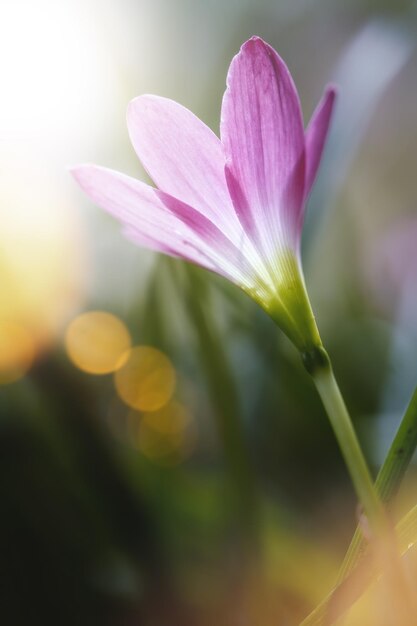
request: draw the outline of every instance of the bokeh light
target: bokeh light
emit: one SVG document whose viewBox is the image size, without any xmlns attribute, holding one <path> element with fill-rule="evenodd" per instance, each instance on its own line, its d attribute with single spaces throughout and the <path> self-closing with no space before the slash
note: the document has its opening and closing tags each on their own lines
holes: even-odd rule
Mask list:
<svg viewBox="0 0 417 626">
<path fill-rule="evenodd" d="M 175 389 L 176 377 L 175 371 L 169 359 L 161 352 L 153 347 L 145 346 L 140 346 L 132 348 L 125 357 L 124 365 L 115 373 L 115 386 L 120 397 L 129 407 L 143 411 L 156 411 L 165 405 L 170 399 Z"/>
<path fill-rule="evenodd" d="M 172 400 L 161 409 L 153 412 L 147 412 L 141 415 L 133 411 L 129 414 L 129 433 L 134 443 L 147 458 L 160 465 L 175 465 L 185 460 L 193 451 L 196 441 L 196 430 L 195 423 L 188 408 L 176 400 Z"/>
<path fill-rule="evenodd" d="M 35 347 L 33 337 L 27 328 L 14 322 L 2 320 L 0 318 L 0 385 L 14 382 L 20 379 L 27 371 L 32 363 L 35 352 Z"/>
<path fill-rule="evenodd" d="M 129 349 L 131 344 L 129 332 L 121 320 L 109 313 L 101 311 L 91 311 L 82 314 L 73 320 L 67 330 L 65 340 L 68 356 L 79 369 L 92 374 L 107 374 L 112 372 L 122 365 Z"/>
</svg>

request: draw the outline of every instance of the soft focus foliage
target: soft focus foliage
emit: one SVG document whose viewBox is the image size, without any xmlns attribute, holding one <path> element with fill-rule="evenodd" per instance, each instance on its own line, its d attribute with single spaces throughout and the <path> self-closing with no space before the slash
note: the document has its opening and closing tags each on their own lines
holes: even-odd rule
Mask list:
<svg viewBox="0 0 417 626">
<path fill-rule="evenodd" d="M 219 626 L 297 624 L 330 589 L 355 524 L 355 499 L 320 404 L 293 348 L 272 322 L 248 297 L 222 279 L 177 260 L 162 258 L 126 243 L 113 223 L 80 194 L 66 168 L 80 161 L 99 162 L 143 179 L 125 129 L 125 103 L 141 93 L 154 93 L 180 101 L 216 130 L 227 67 L 243 41 L 255 33 L 271 43 L 286 61 L 295 78 L 307 120 L 327 81 L 339 84 L 338 108 L 318 183 L 309 202 L 303 260 L 307 283 L 319 325 L 362 440 L 375 466 L 381 461 L 416 381 L 416 261 L 412 235 L 416 230 L 415 152 L 417 148 L 416 5 L 412 0 L 379 2 L 275 1 L 165 0 L 13 1 L 0 6 L 0 61 L 3 93 L 0 108 L 0 621 L 10 626 L 60 624 Z M 386 581 L 380 580 L 355 608 L 347 623 L 382 624 L 388 619 Z M 411 471 L 393 513 L 397 517 L 415 503 L 415 472 Z M 416 557 L 414 548 L 407 553 L 407 576 L 415 579 Z M 401 599 L 408 586 L 387 585 Z M 86 312 L 94 323 L 76 328 Z"/>
</svg>

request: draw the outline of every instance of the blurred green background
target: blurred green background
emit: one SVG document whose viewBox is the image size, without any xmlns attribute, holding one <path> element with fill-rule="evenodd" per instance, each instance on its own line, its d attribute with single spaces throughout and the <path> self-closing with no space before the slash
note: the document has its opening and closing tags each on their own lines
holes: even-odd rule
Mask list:
<svg viewBox="0 0 417 626">
<path fill-rule="evenodd" d="M 117 225 L 81 195 L 67 171 L 72 164 L 91 161 L 146 179 L 128 139 L 124 115 L 128 101 L 141 93 L 155 93 L 182 102 L 217 132 L 228 63 L 246 38 L 257 33 L 277 49 L 295 76 L 307 122 L 328 81 L 339 85 L 337 109 L 321 171 L 309 207 L 303 243 L 306 280 L 323 337 L 372 468 L 378 467 L 417 379 L 417 194 L 415 169 L 417 145 L 417 2 L 331 2 L 327 0 L 61 0 L 5 0 L 0 8 L 0 328 L 0 620 L 4 625 L 228 626 L 297 624 L 330 588 L 355 524 L 355 499 L 322 407 L 293 347 L 259 308 L 235 287 L 207 272 L 135 247 L 123 238 Z M 416 502 L 412 470 L 398 505 L 401 510 Z M 138 345 L 146 356 L 144 367 L 135 363 Z"/>
</svg>

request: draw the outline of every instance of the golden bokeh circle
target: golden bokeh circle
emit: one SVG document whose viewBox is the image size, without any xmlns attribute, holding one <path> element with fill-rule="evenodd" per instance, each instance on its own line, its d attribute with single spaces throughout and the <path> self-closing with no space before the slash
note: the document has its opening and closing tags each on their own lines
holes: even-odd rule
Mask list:
<svg viewBox="0 0 417 626">
<path fill-rule="evenodd" d="M 142 420 L 147 426 L 160 433 L 169 436 L 174 436 L 185 431 L 192 420 L 189 410 L 182 404 L 174 400 L 173 400 L 157 411 L 145 413 L 142 418 Z"/>
<path fill-rule="evenodd" d="M 128 420 L 128 433 L 132 441 L 138 448 L 143 455 L 156 464 L 164 466 L 174 466 L 184 461 L 194 451 L 196 440 L 196 430 L 195 423 L 188 408 L 175 400 L 172 400 L 162 408 L 154 412 L 139 413 L 134 411 L 130 413 Z"/>
<path fill-rule="evenodd" d="M 115 385 L 120 398 L 131 408 L 142 411 L 156 411 L 168 403 L 175 389 L 176 377 L 174 368 L 167 356 L 155 348 L 147 346 L 138 346 L 131 349 L 125 356 L 124 364 L 115 372 Z"/>
<path fill-rule="evenodd" d="M 66 331 L 65 342 L 67 353 L 71 361 L 80 369 L 88 373 L 101 375 L 111 373 L 118 369 L 123 363 L 131 344 L 129 332 L 123 322 L 112 314 L 101 311 L 89 311 L 78 316 L 71 322 Z"/>
</svg>

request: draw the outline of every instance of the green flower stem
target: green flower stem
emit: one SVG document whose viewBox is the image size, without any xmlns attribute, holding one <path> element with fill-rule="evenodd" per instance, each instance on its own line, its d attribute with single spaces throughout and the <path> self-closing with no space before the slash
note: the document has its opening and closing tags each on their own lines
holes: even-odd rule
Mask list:
<svg viewBox="0 0 417 626">
<path fill-rule="evenodd" d="M 329 357 L 321 346 L 303 355 L 304 365 L 311 375 L 315 384 L 331 423 L 334 432 L 346 464 L 357 495 L 368 521 L 369 527 L 375 537 L 382 537 L 387 530 L 386 518 L 383 506 L 378 496 L 354 430 L 345 404 L 333 373 Z"/>
<path fill-rule="evenodd" d="M 417 388 L 416 388 L 406 411 L 375 482 L 375 489 L 382 502 L 389 505 L 396 494 L 413 455 L 417 444 Z M 356 530 L 340 570 L 338 578 L 339 584 L 349 574 L 356 565 L 366 549 L 366 543 L 363 537 L 359 526 Z"/>
</svg>

